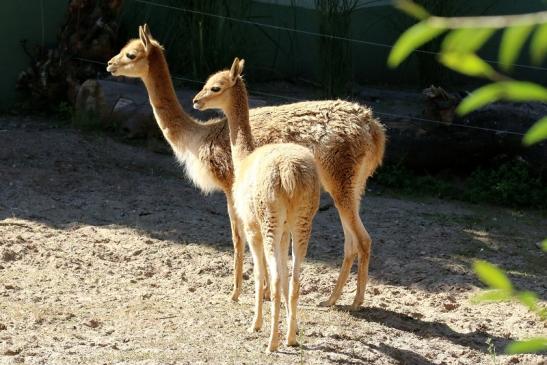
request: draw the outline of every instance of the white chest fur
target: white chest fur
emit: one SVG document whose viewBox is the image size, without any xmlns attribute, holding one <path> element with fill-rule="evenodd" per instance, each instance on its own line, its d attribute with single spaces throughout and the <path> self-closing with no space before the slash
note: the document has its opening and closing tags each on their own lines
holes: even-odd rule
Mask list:
<svg viewBox="0 0 547 365">
<path fill-rule="evenodd" d="M 212 192 L 221 190 L 219 183 L 210 170 L 198 156 L 187 149 L 185 152 L 176 152 L 176 156 L 180 163 L 185 166 L 187 176 L 195 186 L 199 188 L 203 193 L 208 194 Z"/>
</svg>

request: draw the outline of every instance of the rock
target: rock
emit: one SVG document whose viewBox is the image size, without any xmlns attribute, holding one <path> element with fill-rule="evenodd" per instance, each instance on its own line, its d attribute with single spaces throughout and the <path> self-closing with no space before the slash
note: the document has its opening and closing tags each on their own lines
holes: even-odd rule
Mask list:
<svg viewBox="0 0 547 365">
<path fill-rule="evenodd" d="M 471 171 L 479 166 L 504 159 L 521 158 L 539 172 L 545 173 L 547 165 L 547 142 L 539 143 L 529 147 L 523 145 L 522 136 L 535 122 L 547 114 L 547 103 L 533 102 L 520 103 L 508 102 L 497 102 L 479 109 L 462 118 L 453 113 L 457 100 L 454 93 L 450 94 L 439 88 L 427 88 L 425 100 L 418 92 L 409 97 L 406 92 L 370 89 L 360 94 L 364 96 L 378 95 L 382 102 L 376 106 L 374 111 L 387 128 L 388 145 L 384 162 L 404 165 L 411 169 L 432 172 L 458 170 Z"/>
<path fill-rule="evenodd" d="M 4 249 L 2 252 L 1 259 L 6 262 L 15 261 L 19 258 L 19 255 L 14 251 L 10 249 Z"/>
<path fill-rule="evenodd" d="M 443 305 L 444 309 L 447 311 L 451 311 L 459 307 L 459 304 L 451 302 L 445 302 Z"/>
<path fill-rule="evenodd" d="M 89 321 L 82 323 L 86 326 L 92 328 L 98 328 L 101 324 L 101 322 L 95 319 L 90 319 Z"/>
<path fill-rule="evenodd" d="M 21 349 L 17 349 L 11 350 L 13 349 L 8 349 L 4 351 L 4 355 L 9 356 L 14 356 L 19 354 L 22 350 Z"/>
<path fill-rule="evenodd" d="M 5 324 L 1 323 L 0 324 L 0 331 L 5 330 L 7 330 L 7 326 Z"/>
</svg>

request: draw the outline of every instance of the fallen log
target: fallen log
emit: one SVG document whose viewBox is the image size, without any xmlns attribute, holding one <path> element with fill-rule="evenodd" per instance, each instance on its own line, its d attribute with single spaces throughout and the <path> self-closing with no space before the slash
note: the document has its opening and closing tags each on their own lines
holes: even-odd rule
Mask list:
<svg viewBox="0 0 547 365">
<path fill-rule="evenodd" d="M 528 147 L 522 144 L 522 135 L 538 120 L 547 114 L 547 103 L 492 103 L 462 118 L 452 112 L 461 100 L 462 96 L 447 93 L 440 88 L 430 87 L 423 94 L 385 90 L 367 89 L 361 92 L 362 101 L 372 106 L 375 113 L 387 127 L 388 141 L 385 161 L 389 163 L 400 164 L 415 170 L 431 172 L 458 170 L 464 172 L 471 171 L 478 167 L 497 163 L 514 158 L 523 158 L 534 170 L 547 173 L 547 141 Z"/>
</svg>

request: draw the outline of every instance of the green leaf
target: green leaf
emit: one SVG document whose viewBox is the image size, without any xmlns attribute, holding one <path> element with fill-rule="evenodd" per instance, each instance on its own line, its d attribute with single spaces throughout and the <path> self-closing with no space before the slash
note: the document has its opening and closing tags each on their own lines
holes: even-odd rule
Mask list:
<svg viewBox="0 0 547 365">
<path fill-rule="evenodd" d="M 483 283 L 494 289 L 498 289 L 508 291 L 512 291 L 513 287 L 510 281 L 503 271 L 496 266 L 488 262 L 482 260 L 478 260 L 473 263 L 473 268 L 476 274 Z"/>
<path fill-rule="evenodd" d="M 537 65 L 541 64 L 544 58 L 547 53 L 547 23 L 543 23 L 545 24 L 539 25 L 532 38 L 530 46 L 531 58 L 533 63 Z"/>
<path fill-rule="evenodd" d="M 495 70 L 488 64 L 475 54 L 471 53 L 448 52 L 440 54 L 440 62 L 444 64 L 447 67 L 461 73 L 469 76 L 482 77 L 490 77 L 495 74 Z"/>
<path fill-rule="evenodd" d="M 508 28 L 504 31 L 500 47 L 499 59 L 502 67 L 505 70 L 509 70 L 517 58 L 523 45 L 531 31 L 533 30 L 533 25 L 525 25 L 521 26 L 516 26 Z"/>
<path fill-rule="evenodd" d="M 414 25 L 403 33 L 396 42 L 392 49 L 388 58 L 388 65 L 393 68 L 398 66 L 403 61 L 407 58 L 409 54 L 422 45 L 444 32 L 445 30 L 441 28 L 434 28 L 423 21 Z"/>
<path fill-rule="evenodd" d="M 443 52 L 450 52 L 471 53 L 477 50 L 490 38 L 495 31 L 495 29 L 489 28 L 463 28 L 451 31 L 445 38 L 442 45 Z"/>
<path fill-rule="evenodd" d="M 458 114 L 464 115 L 489 103 L 501 100 L 524 101 L 547 101 L 547 89 L 539 85 L 530 82 L 510 81 L 504 81 L 487 85 L 474 91 L 461 102 L 457 109 Z"/>
<path fill-rule="evenodd" d="M 530 339 L 521 341 L 516 341 L 509 344 L 505 349 L 505 353 L 509 354 L 528 353 L 535 353 L 547 350 L 547 338 L 540 337 Z"/>
<path fill-rule="evenodd" d="M 542 251 L 547 252 L 547 239 L 545 239 L 541 244 Z"/>
<path fill-rule="evenodd" d="M 539 142 L 547 138 L 547 116 L 538 121 L 528 130 L 523 139 L 524 144 L 529 145 Z M 547 252 L 547 239 L 543 243 L 543 250 Z"/>
<path fill-rule="evenodd" d="M 537 302 L 538 304 L 538 299 L 536 294 L 532 292 L 528 291 L 522 291 L 524 292 L 519 292 L 516 296 L 519 301 L 524 305 L 528 307 L 530 311 L 535 312 L 537 311 L 538 307 Z"/>
<path fill-rule="evenodd" d="M 508 290 L 501 290 L 497 289 L 493 290 L 483 291 L 474 295 L 471 299 L 472 304 L 473 303 L 487 302 L 491 302 L 506 301 L 512 299 L 512 292 Z"/>
<path fill-rule="evenodd" d="M 429 17 L 430 15 L 425 8 L 409 0 L 395 0 L 394 6 L 404 12 L 413 17 L 417 19 L 422 20 Z"/>
</svg>

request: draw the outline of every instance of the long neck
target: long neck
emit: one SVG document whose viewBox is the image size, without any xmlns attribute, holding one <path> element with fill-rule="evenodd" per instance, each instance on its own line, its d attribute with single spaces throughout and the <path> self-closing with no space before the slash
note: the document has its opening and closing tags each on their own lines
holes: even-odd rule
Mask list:
<svg viewBox="0 0 547 365">
<path fill-rule="evenodd" d="M 251 153 L 253 152 L 255 148 L 253 136 L 252 137 L 249 121 L 249 117 L 248 94 L 244 83 L 239 76 L 235 84 L 231 89 L 231 95 L 232 101 L 229 108 L 225 111 L 228 121 L 230 132 L 230 138 L 233 162 L 236 169 L 240 162 Z"/>
<path fill-rule="evenodd" d="M 167 63 L 162 50 L 158 47 L 153 47 L 148 57 L 149 67 L 149 71 L 147 76 L 142 78 L 147 89 L 151 105 L 158 124 L 167 140 L 172 144 L 178 144 L 184 136 L 190 136 L 192 131 L 199 128 L 200 124 L 193 120 L 183 109 L 178 100 L 170 75 Z"/>
</svg>

